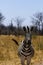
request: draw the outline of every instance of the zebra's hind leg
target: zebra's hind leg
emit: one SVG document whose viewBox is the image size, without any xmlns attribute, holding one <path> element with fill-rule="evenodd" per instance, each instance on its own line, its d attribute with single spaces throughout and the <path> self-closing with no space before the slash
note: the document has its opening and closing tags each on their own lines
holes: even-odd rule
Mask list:
<svg viewBox="0 0 43 65">
<path fill-rule="evenodd" d="M 27 65 L 30 65 L 31 60 L 31 56 L 27 56 Z"/>
<path fill-rule="evenodd" d="M 25 65 L 25 56 L 21 55 L 21 65 Z"/>
</svg>

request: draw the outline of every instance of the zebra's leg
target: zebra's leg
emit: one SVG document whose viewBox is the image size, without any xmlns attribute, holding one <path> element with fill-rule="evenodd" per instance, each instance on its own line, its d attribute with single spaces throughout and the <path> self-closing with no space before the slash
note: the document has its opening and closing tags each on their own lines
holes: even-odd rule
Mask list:
<svg viewBox="0 0 43 65">
<path fill-rule="evenodd" d="M 27 65 L 30 65 L 31 60 L 31 56 L 27 56 Z"/>
<path fill-rule="evenodd" d="M 20 59 L 21 57 L 21 64 L 24 65 L 25 65 L 25 56 L 21 55 Z"/>
</svg>

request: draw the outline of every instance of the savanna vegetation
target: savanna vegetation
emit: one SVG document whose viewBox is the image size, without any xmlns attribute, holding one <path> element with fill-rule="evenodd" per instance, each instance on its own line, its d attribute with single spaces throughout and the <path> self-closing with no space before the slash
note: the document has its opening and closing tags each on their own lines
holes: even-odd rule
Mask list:
<svg viewBox="0 0 43 65">
<path fill-rule="evenodd" d="M 21 36 L 17 37 L 19 36 L 9 35 L 11 36 L 8 35 L 4 36 L 6 35 L 0 35 L 0 65 L 2 64 L 3 65 L 7 64 L 6 65 L 12 64 L 10 65 L 21 65 L 20 62 L 20 57 L 19 59 L 17 52 L 19 51 L 17 51 L 19 46 L 11 39 L 13 39 L 17 40 L 17 41 L 19 44 L 20 46 L 20 42 L 24 39 L 24 36 Z M 38 63 L 42 63 L 43 59 L 43 36 L 32 36 L 32 42 L 35 52 L 34 56 L 31 61 L 31 65 L 34 65 L 36 63 L 37 64 Z"/>
</svg>

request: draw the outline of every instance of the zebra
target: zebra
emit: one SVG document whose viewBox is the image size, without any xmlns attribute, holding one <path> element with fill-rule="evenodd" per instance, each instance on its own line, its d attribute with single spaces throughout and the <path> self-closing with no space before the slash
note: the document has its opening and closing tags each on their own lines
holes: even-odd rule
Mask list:
<svg viewBox="0 0 43 65">
<path fill-rule="evenodd" d="M 34 55 L 34 50 L 32 46 L 31 39 L 32 39 L 31 34 L 31 33 L 28 26 L 27 25 L 27 30 L 24 26 L 23 30 L 25 31 L 25 37 L 23 41 L 21 43 L 18 49 L 18 56 L 19 56 L 21 60 L 21 64 L 24 65 L 25 65 L 25 60 L 27 60 L 27 65 L 30 65 L 31 59 Z"/>
</svg>

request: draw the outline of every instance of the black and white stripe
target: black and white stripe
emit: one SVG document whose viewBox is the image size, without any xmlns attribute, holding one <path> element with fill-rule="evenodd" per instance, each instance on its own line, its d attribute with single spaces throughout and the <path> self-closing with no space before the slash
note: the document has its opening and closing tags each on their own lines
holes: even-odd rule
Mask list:
<svg viewBox="0 0 43 65">
<path fill-rule="evenodd" d="M 19 51 L 18 49 L 20 56 L 21 54 L 24 55 L 25 57 L 29 56 L 33 57 L 34 53 L 34 50 L 32 46 L 31 45 L 30 39 L 27 44 L 23 42 L 26 42 L 24 41 L 20 44 L 23 44 L 19 47 Z M 30 44 L 29 45 L 29 43 L 30 43 Z"/>
</svg>

